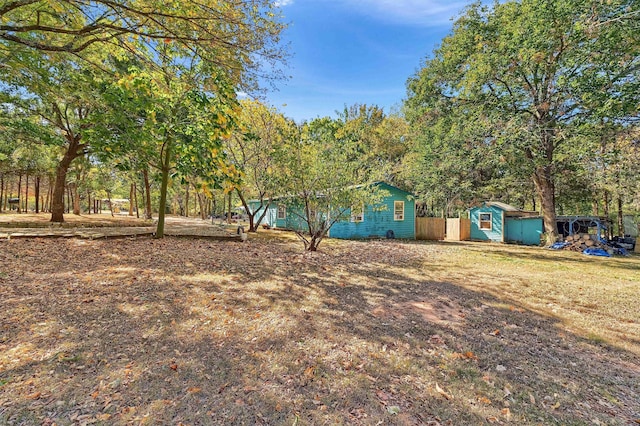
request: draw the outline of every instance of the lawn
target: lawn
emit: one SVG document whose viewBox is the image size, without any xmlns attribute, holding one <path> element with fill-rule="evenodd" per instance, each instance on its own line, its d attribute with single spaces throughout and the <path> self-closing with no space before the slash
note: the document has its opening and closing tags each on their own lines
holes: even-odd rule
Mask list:
<svg viewBox="0 0 640 426">
<path fill-rule="evenodd" d="M 56 239 L 0 240 L 0 424 L 51 425 L 85 424 L 126 425 L 284 424 L 288 425 L 357 424 L 445 425 L 478 424 L 640 424 L 640 257 L 590 258 L 578 253 L 493 244 L 326 240 L 318 253 L 303 253 L 301 244 L 287 234 L 265 230 L 245 243 L 183 238 L 98 240 Z"/>
</svg>

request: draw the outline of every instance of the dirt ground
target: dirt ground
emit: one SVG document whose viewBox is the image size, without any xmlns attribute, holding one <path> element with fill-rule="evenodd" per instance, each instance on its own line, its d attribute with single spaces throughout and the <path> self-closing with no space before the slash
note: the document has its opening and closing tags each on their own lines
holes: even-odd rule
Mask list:
<svg viewBox="0 0 640 426">
<path fill-rule="evenodd" d="M 81 215 L 65 214 L 63 224 L 55 224 L 59 226 L 77 227 L 82 226 L 93 226 L 97 227 L 114 226 L 122 227 L 129 226 L 136 226 L 151 225 L 154 221 L 147 221 L 142 218 L 138 218 L 122 214 L 111 215 L 102 213 L 103 214 L 85 214 Z M 0 214 L 0 226 L 23 227 L 46 227 L 54 225 L 50 222 L 51 214 L 45 213 L 13 213 L 4 213 Z"/>
<path fill-rule="evenodd" d="M 640 257 L 594 259 L 578 254 L 493 244 L 326 240 L 318 253 L 306 253 L 291 234 L 265 230 L 245 243 L 186 238 L 97 240 L 35 238 L 0 240 L 0 425 L 150 425 L 267 424 L 272 425 L 375 424 L 424 425 L 496 424 L 532 425 L 545 424 L 640 424 Z"/>
</svg>

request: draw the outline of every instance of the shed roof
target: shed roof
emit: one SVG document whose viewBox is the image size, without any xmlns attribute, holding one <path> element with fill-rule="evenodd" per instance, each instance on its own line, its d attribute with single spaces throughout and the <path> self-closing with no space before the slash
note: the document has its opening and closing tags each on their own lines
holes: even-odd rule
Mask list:
<svg viewBox="0 0 640 426">
<path fill-rule="evenodd" d="M 493 207 L 497 208 L 505 212 L 505 216 L 518 217 L 526 217 L 539 216 L 539 213 L 534 211 L 526 211 L 510 205 L 502 202 L 496 201 L 487 201 L 482 204 L 482 206 Z"/>
<path fill-rule="evenodd" d="M 524 211 L 520 209 L 505 203 L 496 201 L 490 201 L 488 202 L 483 203 L 488 206 L 493 206 L 505 211 L 510 212 L 517 212 Z"/>
</svg>

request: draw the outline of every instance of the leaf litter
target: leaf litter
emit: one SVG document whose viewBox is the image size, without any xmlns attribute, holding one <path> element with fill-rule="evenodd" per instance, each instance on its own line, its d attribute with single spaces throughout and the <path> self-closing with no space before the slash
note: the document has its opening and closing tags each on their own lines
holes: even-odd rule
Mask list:
<svg viewBox="0 0 640 426">
<path fill-rule="evenodd" d="M 608 345 L 562 326 L 558 318 L 540 310 L 541 300 L 494 292 L 495 273 L 458 258 L 474 259 L 475 245 L 426 244 L 397 241 L 327 241 L 321 252 L 305 254 L 292 239 L 259 235 L 244 243 L 177 238 L 92 241 L 35 239 L 0 242 L 0 328 L 0 423 L 5 424 L 428 424 L 504 424 L 577 423 L 626 424 L 640 420 L 640 365 L 637 347 Z M 501 278 L 536 286 L 520 274 L 519 267 L 500 266 Z M 578 267 L 574 277 L 585 280 Z"/>
</svg>

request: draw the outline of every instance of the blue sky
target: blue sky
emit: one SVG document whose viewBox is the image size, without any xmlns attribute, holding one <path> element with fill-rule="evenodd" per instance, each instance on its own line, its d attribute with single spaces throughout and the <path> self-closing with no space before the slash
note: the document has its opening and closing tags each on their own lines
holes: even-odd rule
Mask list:
<svg viewBox="0 0 640 426">
<path fill-rule="evenodd" d="M 335 111 L 357 103 L 381 106 L 387 113 L 400 106 L 406 94 L 405 82 L 419 69 L 422 62 L 451 30 L 453 17 L 457 16 L 467 2 L 436 0 L 279 0 L 285 19 L 290 24 L 283 39 L 290 44 L 291 59 L 285 73 L 292 78 L 277 85 L 279 90 L 270 92 L 265 100 L 287 116 L 299 121 L 328 116 L 336 117 Z"/>
</svg>

